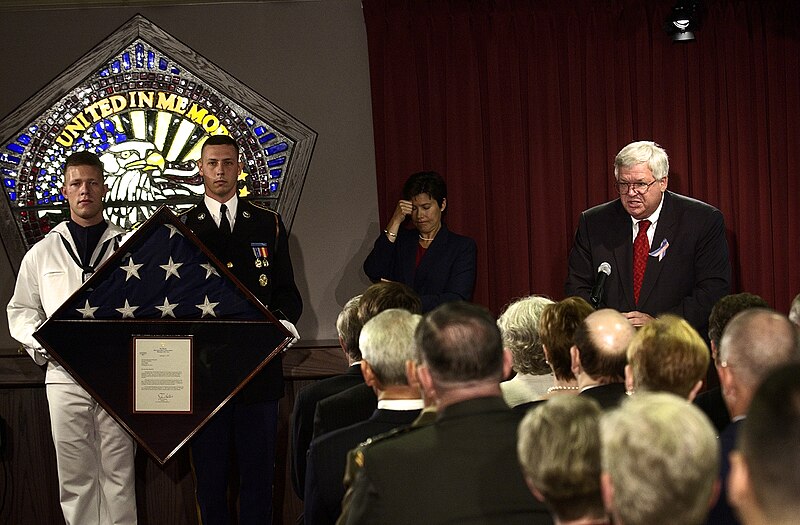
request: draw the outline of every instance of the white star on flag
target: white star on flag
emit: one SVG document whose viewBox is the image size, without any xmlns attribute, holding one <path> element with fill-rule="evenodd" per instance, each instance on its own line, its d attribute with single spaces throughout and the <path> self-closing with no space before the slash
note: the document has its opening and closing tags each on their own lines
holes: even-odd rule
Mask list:
<svg viewBox="0 0 800 525">
<path fill-rule="evenodd" d="M 178 302 L 173 304 L 168 302 L 168 298 L 166 296 L 164 300 L 163 306 L 156 305 L 155 308 L 162 312 L 161 318 L 169 316 L 174 318 L 176 317 L 173 310 L 178 306 Z"/>
<path fill-rule="evenodd" d="M 77 308 L 76 310 L 83 315 L 83 319 L 94 319 L 94 312 L 100 307 L 91 307 L 88 300 L 86 300 L 84 308 Z"/>
<path fill-rule="evenodd" d="M 175 234 L 182 235 L 181 233 L 175 225 L 171 224 L 164 224 L 164 226 L 168 228 L 170 231 L 169 238 L 171 239 Z"/>
<path fill-rule="evenodd" d="M 144 265 L 142 264 L 135 264 L 132 257 L 130 257 L 129 261 L 127 266 L 120 266 L 120 268 L 126 272 L 126 279 L 125 277 L 126 282 L 133 276 L 140 280 L 142 280 L 137 270 Z"/>
<path fill-rule="evenodd" d="M 174 275 L 180 279 L 180 275 L 178 273 L 178 268 L 184 263 L 177 263 L 173 262 L 172 256 L 171 258 L 170 256 L 168 264 L 159 266 L 166 271 L 165 280 L 167 280 L 170 275 Z"/>
<path fill-rule="evenodd" d="M 206 271 L 206 279 L 210 278 L 212 274 L 218 277 L 219 277 L 219 274 L 214 266 L 210 263 L 201 263 L 200 266 L 204 268 Z"/>
<path fill-rule="evenodd" d="M 196 305 L 195 306 L 200 309 L 202 313 L 201 317 L 211 316 L 216 318 L 216 314 L 213 309 L 220 303 L 218 302 L 209 302 L 207 295 L 204 298 L 204 303 Z"/>
<path fill-rule="evenodd" d="M 133 306 L 129 305 L 127 298 L 125 301 L 125 306 L 121 308 L 116 308 L 116 310 L 122 314 L 123 318 L 135 318 L 134 313 L 135 310 L 138 309 L 138 306 Z"/>
</svg>

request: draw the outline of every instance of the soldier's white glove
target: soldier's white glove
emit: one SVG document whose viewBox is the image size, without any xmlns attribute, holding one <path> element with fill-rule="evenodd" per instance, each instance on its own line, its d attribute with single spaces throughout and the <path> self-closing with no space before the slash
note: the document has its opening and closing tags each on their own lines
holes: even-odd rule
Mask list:
<svg viewBox="0 0 800 525">
<path fill-rule="evenodd" d="M 290 322 L 286 320 L 280 320 L 280 323 L 292 334 L 293 338 L 289 343 L 284 349 L 285 351 L 299 341 L 300 337 L 298 332 L 295 326 Z"/>
</svg>

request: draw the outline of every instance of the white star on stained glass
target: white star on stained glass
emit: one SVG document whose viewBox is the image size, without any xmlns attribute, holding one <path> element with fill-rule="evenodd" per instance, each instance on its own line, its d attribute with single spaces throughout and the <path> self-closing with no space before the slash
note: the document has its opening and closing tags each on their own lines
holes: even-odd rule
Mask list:
<svg viewBox="0 0 800 525">
<path fill-rule="evenodd" d="M 176 226 L 172 224 L 164 224 L 164 226 L 168 228 L 170 232 L 169 238 L 172 238 L 175 234 L 182 235 L 177 226 Z"/>
<path fill-rule="evenodd" d="M 212 275 L 219 277 L 219 274 L 214 266 L 210 263 L 201 263 L 200 266 L 204 268 L 206 271 L 206 277 L 204 278 L 208 279 Z"/>
<path fill-rule="evenodd" d="M 164 301 L 163 306 L 155 306 L 155 308 L 162 312 L 161 318 L 169 316 L 175 318 L 174 310 L 178 305 L 178 303 L 169 303 L 168 298 L 165 297 Z"/>
<path fill-rule="evenodd" d="M 128 265 L 119 267 L 126 272 L 126 276 L 125 280 L 126 282 L 133 276 L 140 280 L 142 280 L 137 270 L 143 266 L 143 264 L 135 264 L 132 257 L 130 257 Z"/>
<path fill-rule="evenodd" d="M 128 301 L 126 298 L 125 302 L 125 306 L 121 308 L 116 308 L 117 311 L 121 313 L 123 318 L 135 318 L 134 313 L 135 310 L 138 309 L 138 306 L 130 306 Z"/>
<path fill-rule="evenodd" d="M 206 317 L 207 315 L 212 317 L 216 317 L 216 312 L 215 314 L 214 309 L 220 302 L 209 302 L 208 298 L 206 295 L 204 298 L 204 303 L 196 305 L 194 305 L 202 311 L 202 317 Z"/>
<path fill-rule="evenodd" d="M 83 319 L 94 319 L 94 312 L 100 307 L 91 307 L 87 299 L 84 308 L 77 308 L 76 310 L 83 315 Z"/>
<path fill-rule="evenodd" d="M 173 262 L 172 256 L 171 258 L 170 256 L 168 264 L 159 266 L 166 271 L 165 280 L 167 280 L 170 275 L 175 275 L 178 279 L 180 276 L 178 273 L 178 268 L 184 264 L 182 263 L 177 263 Z"/>
</svg>

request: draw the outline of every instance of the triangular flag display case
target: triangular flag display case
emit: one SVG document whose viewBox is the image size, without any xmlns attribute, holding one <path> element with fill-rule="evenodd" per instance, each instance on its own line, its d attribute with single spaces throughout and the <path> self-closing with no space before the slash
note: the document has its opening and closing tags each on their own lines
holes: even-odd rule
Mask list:
<svg viewBox="0 0 800 525">
<path fill-rule="evenodd" d="M 35 336 L 55 359 L 125 428 L 150 455 L 163 465 L 254 375 L 290 343 L 291 335 L 170 210 L 163 206 L 126 240 L 113 256 L 105 263 L 40 327 Z"/>
</svg>

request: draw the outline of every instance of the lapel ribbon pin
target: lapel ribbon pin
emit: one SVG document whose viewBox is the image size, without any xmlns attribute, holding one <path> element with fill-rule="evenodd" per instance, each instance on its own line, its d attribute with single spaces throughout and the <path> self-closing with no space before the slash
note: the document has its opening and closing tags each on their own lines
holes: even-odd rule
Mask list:
<svg viewBox="0 0 800 525">
<path fill-rule="evenodd" d="M 669 242 L 665 238 L 661 244 L 658 248 L 649 253 L 650 256 L 658 257 L 658 260 L 661 261 L 664 257 L 669 246 Z"/>
</svg>

